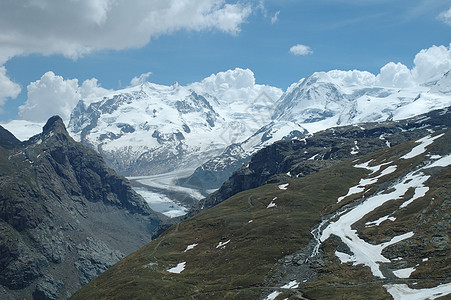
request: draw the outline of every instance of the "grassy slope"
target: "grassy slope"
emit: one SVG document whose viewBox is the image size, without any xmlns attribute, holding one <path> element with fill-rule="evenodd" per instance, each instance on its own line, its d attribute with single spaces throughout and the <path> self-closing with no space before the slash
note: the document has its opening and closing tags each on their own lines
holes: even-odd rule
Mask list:
<svg viewBox="0 0 451 300">
<path fill-rule="evenodd" d="M 264 280 L 273 273 L 280 259 L 306 245 L 311 238 L 310 229 L 320 222 L 322 216 L 351 201 L 352 196 L 336 205 L 336 198 L 347 193 L 349 187 L 358 183 L 361 177 L 369 172 L 352 167 L 353 162 L 346 162 L 307 177 L 289 181 L 288 191 L 280 190 L 276 183 L 243 192 L 208 210 L 171 228 L 157 239 L 118 263 L 75 294 L 72 299 L 120 299 L 127 298 L 142 299 L 215 298 L 258 299 L 260 295 L 272 291 L 264 287 Z M 318 275 L 318 280 L 300 288 L 306 297 L 316 299 L 368 299 L 385 299 L 390 297 L 382 286 L 384 282 L 375 280 L 368 268 L 343 264 L 333 255 L 338 242 L 330 239 L 323 244 L 323 257 L 326 265 Z M 428 246 L 416 248 L 414 243 L 406 245 L 416 251 L 423 251 L 426 257 L 431 257 L 431 267 L 421 266 L 412 276 L 430 277 L 422 286 L 436 285 L 439 277 L 449 275 L 449 260 L 443 261 L 443 255 L 449 258 L 449 250 L 438 251 Z M 444 169 L 439 180 L 430 180 L 431 191 L 422 202 L 411 206 L 409 216 L 417 216 L 430 202 L 431 197 L 435 197 L 434 205 L 440 205 L 449 195 L 449 170 Z M 415 144 L 409 143 L 359 159 L 361 163 L 372 158 L 378 161 L 392 161 L 412 148 Z M 415 218 L 407 217 L 393 223 L 395 235 L 405 232 L 405 228 L 416 226 L 418 231 L 423 230 L 424 234 L 414 234 L 428 238 L 427 223 L 421 224 Z M 422 157 L 406 161 L 401 161 L 396 172 L 387 176 L 387 180 L 400 176 L 422 161 Z M 381 235 L 388 234 L 383 222 L 374 232 L 362 229 L 364 234 L 374 240 L 382 239 Z M 186 262 L 186 269 L 180 274 L 173 274 L 166 271 L 181 262 Z M 217 249 L 218 242 L 230 240 L 224 249 Z M 200 244 L 189 252 L 184 252 L 187 246 L 194 243 Z M 275 196 L 277 207 L 266 208 Z M 376 186 L 368 194 L 378 191 Z M 285 292 L 284 297 L 295 296 Z M 449 135 L 442 139 L 449 142 Z M 382 209 L 378 216 L 384 216 Z M 440 268 L 432 272 L 431 268 Z"/>
</svg>

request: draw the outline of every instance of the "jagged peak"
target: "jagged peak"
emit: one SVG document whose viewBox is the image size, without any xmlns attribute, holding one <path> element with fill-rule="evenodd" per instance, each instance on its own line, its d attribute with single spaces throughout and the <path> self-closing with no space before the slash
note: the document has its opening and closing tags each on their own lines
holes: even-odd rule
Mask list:
<svg viewBox="0 0 451 300">
<path fill-rule="evenodd" d="M 46 124 L 44 125 L 43 129 L 43 133 L 45 134 L 50 132 L 53 131 L 53 132 L 62 131 L 66 133 L 67 133 L 67 131 L 64 123 L 61 117 L 57 115 L 50 117 Z"/>
</svg>

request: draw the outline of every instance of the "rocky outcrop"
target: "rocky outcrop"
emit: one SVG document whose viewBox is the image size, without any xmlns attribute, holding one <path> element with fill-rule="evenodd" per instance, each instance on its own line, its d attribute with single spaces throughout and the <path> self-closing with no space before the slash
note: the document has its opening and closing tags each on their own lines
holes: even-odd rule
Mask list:
<svg viewBox="0 0 451 300">
<path fill-rule="evenodd" d="M 64 299 L 126 255 L 134 251 L 151 240 L 166 217 L 151 210 L 145 201 L 133 191 L 128 181 L 107 167 L 100 155 L 91 149 L 76 142 L 70 137 L 60 117 L 54 116 L 47 121 L 42 133 L 25 142 L 19 141 L 5 129 L 0 126 L 0 298 L 5 299 L 30 298 L 39 299 Z"/>
</svg>

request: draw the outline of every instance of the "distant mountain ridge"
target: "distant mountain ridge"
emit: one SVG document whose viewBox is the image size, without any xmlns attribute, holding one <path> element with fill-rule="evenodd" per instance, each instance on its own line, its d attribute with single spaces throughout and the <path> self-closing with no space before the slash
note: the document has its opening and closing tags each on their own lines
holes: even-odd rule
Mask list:
<svg viewBox="0 0 451 300">
<path fill-rule="evenodd" d="M 135 193 L 126 179 L 118 175 L 106 165 L 100 155 L 91 149 L 74 141 L 68 134 L 61 118 L 56 115 L 48 120 L 41 133 L 22 143 L 0 125 L 0 299 L 64 299 L 123 257 L 151 240 L 159 229 L 160 224 L 167 221 L 166 217 L 151 210 L 142 197 Z"/>
<path fill-rule="evenodd" d="M 229 145 L 250 135 L 264 125 L 260 120 L 254 119 L 256 115 L 269 115 L 273 102 L 283 93 L 278 88 L 255 84 L 252 71 L 237 69 L 216 75 L 201 82 L 185 86 L 175 83 L 171 86 L 165 86 L 148 83 L 118 91 L 99 99 L 91 99 L 87 102 L 81 101 L 73 111 L 68 129 L 79 141 L 97 150 L 113 168 L 123 175 L 131 176 L 155 174 L 167 172 L 177 169 L 197 167 L 208 158 L 220 153 Z"/>
<path fill-rule="evenodd" d="M 245 141 L 233 145 L 221 154 L 214 157 L 200 167 L 186 180 L 185 184 L 197 185 L 205 189 L 216 189 L 220 187 L 226 178 L 232 175 L 233 171 L 243 163 L 249 161 L 252 154 L 276 141 L 294 137 L 293 132 L 299 132 L 298 136 L 308 133 L 313 133 L 338 126 L 407 119 L 437 109 L 448 107 L 451 103 L 451 76 L 449 71 L 439 81 L 430 83 L 428 85 L 403 88 L 384 87 L 376 86 L 377 82 L 375 76 L 367 72 L 353 71 L 331 71 L 329 72 L 318 72 L 290 86 L 276 103 L 271 122 Z M 266 133 L 271 133 L 275 138 L 268 141 Z M 278 136 L 277 132 L 285 133 Z"/>
</svg>

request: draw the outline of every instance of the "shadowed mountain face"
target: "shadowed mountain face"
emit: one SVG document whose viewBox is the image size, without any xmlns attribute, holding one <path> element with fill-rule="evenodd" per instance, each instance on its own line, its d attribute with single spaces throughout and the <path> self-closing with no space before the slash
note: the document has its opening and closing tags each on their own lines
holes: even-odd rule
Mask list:
<svg viewBox="0 0 451 300">
<path fill-rule="evenodd" d="M 430 120 L 424 131 L 412 130 L 416 126 L 404 127 L 392 122 L 391 130 L 407 133 L 403 136 L 387 136 L 388 145 L 375 152 L 368 150 L 366 155 L 353 155 L 351 159 L 337 154 L 370 148 L 381 135 L 363 140 L 368 130 L 381 130 L 375 123 L 351 133 L 353 150 L 341 136 L 352 127 L 327 132 L 331 140 L 342 141 L 345 145 L 328 156 L 337 158 L 337 162 L 322 166 L 315 172 L 298 176 L 303 170 L 302 159 L 296 160 L 296 154 L 310 149 L 294 152 L 295 146 L 289 147 L 288 142 L 266 148 L 252 158 L 250 165 L 254 178 L 261 176 L 256 189 L 245 189 L 215 206 L 207 209 L 171 228 L 149 244 L 121 261 L 77 292 L 72 299 L 120 299 L 125 298 L 190 299 L 385 299 L 414 296 L 419 299 L 449 295 L 451 288 L 449 273 L 450 244 L 449 240 L 450 222 L 451 131 L 443 122 L 450 122 L 447 109 L 428 116 Z M 330 153 L 327 147 L 310 153 L 311 157 L 323 152 Z M 404 124 L 424 124 L 425 119 L 418 119 Z M 315 142 L 308 137 L 301 145 Z M 270 177 L 281 181 L 272 184 Z"/>
<path fill-rule="evenodd" d="M 4 128 L 0 128 L 0 299 L 32 298 L 39 299 L 66 298 L 117 261 L 150 241 L 165 217 L 151 210 L 142 198 L 132 190 L 127 180 L 107 167 L 98 153 L 74 141 L 67 132 L 61 118 L 56 116 L 51 118 L 43 128 L 43 132 L 22 143 Z"/>
</svg>

